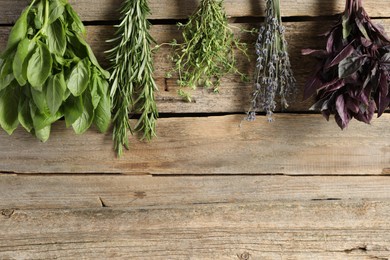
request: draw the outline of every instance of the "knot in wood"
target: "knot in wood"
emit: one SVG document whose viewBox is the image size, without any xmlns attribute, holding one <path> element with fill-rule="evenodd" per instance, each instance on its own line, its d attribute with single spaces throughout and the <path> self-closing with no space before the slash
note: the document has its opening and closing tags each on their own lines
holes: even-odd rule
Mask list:
<svg viewBox="0 0 390 260">
<path fill-rule="evenodd" d="M 13 209 L 2 209 L 0 212 L 1 212 L 1 216 L 2 215 L 9 218 L 13 215 L 14 211 Z"/>
<path fill-rule="evenodd" d="M 249 260 L 250 258 L 250 254 L 248 252 L 244 252 L 244 253 L 237 255 L 239 260 Z"/>
</svg>

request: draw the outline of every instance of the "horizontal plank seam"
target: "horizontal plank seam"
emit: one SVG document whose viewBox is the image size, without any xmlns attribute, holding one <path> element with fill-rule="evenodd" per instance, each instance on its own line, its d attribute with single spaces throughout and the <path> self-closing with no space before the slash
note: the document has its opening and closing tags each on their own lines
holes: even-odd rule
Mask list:
<svg viewBox="0 0 390 260">
<path fill-rule="evenodd" d="M 282 19 L 283 22 L 295 22 L 300 23 L 298 22 L 321 21 L 334 21 L 336 20 L 335 16 L 328 15 L 330 16 L 283 16 Z M 254 24 L 263 22 L 265 17 L 261 15 L 257 16 L 229 16 L 229 23 L 234 24 L 246 23 L 250 23 Z M 183 18 L 175 19 L 169 18 L 165 19 L 159 18 L 161 19 L 149 19 L 149 22 L 153 25 L 174 25 L 178 23 L 186 23 L 189 19 L 181 19 Z M 116 25 L 121 22 L 118 20 L 92 20 L 90 21 L 83 21 L 84 25 L 89 26 L 97 26 L 112 25 Z M 390 17 L 384 16 L 379 16 L 375 17 L 369 17 L 373 20 L 390 19 Z M 0 25 L 0 27 L 7 27 L 15 25 L 11 23 L 4 23 Z"/>
<path fill-rule="evenodd" d="M 273 176 L 301 177 L 390 177 L 390 168 L 384 168 L 383 173 L 379 174 L 298 174 L 276 173 L 211 173 L 198 173 L 171 174 L 147 173 L 100 173 L 96 172 L 86 173 L 65 172 L 53 173 L 42 173 L 4 172 L 0 172 L 0 177 L 13 176 L 23 177 L 24 176 L 37 176 L 41 177 L 60 176 L 84 177 L 89 176 L 132 176 L 136 177 L 145 176 L 160 178 L 179 177 L 226 177 L 249 176 L 256 176 L 260 177 Z"/>
</svg>

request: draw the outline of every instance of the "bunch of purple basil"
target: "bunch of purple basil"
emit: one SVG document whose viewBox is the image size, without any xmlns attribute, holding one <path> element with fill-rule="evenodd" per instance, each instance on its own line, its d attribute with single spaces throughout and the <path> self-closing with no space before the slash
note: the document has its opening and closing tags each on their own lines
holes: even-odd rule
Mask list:
<svg viewBox="0 0 390 260">
<path fill-rule="evenodd" d="M 373 23 L 362 6 L 362 0 L 346 0 L 346 7 L 339 20 L 326 35 L 327 39 L 326 50 L 316 50 L 306 49 L 301 52 L 306 55 L 313 55 L 320 60 L 314 74 L 305 85 L 304 97 L 307 98 L 316 93 L 316 103 L 312 106 L 312 110 L 320 110 L 327 120 L 333 114 L 338 125 L 343 129 L 348 126 L 349 122 L 353 118 L 366 123 L 370 123 L 376 109 L 379 118 L 390 105 L 390 93 L 389 89 L 390 77 L 389 73 L 390 65 L 390 39 L 386 36 L 383 28 Z"/>
</svg>

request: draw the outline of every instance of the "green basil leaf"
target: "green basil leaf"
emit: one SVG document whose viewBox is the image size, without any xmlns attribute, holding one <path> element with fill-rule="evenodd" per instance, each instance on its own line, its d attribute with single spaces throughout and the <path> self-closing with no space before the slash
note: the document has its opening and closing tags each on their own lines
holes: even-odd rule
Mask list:
<svg viewBox="0 0 390 260">
<path fill-rule="evenodd" d="M 53 23 L 58 20 L 59 17 L 63 15 L 65 8 L 65 7 L 64 3 L 58 0 L 52 0 L 50 4 L 49 17 L 49 22 L 52 23 Z"/>
<path fill-rule="evenodd" d="M 0 91 L 9 86 L 14 79 L 14 76 L 12 72 L 12 59 L 11 57 L 5 60 L 2 60 L 2 64 L 0 66 Z"/>
<path fill-rule="evenodd" d="M 24 66 L 24 62 L 27 56 L 28 56 L 29 50 L 30 41 L 28 38 L 24 38 L 26 39 L 21 40 L 18 45 L 13 62 L 13 73 L 15 78 L 18 82 L 20 86 L 24 86 L 26 83 L 27 77 L 26 72 L 25 74 L 23 70 Z"/>
<path fill-rule="evenodd" d="M 14 80 L 9 88 L 7 88 L 0 92 L 0 125 L 10 136 L 19 125 L 18 116 L 18 107 L 20 95 L 20 88 Z"/>
<path fill-rule="evenodd" d="M 62 104 L 66 88 L 66 83 L 64 77 L 63 72 L 61 72 L 49 78 L 46 91 L 46 101 L 51 114 L 53 115 L 57 113 L 59 109 Z"/>
<path fill-rule="evenodd" d="M 89 57 L 89 59 L 94 66 L 98 68 L 101 73 L 104 77 L 108 79 L 110 75 L 110 73 L 102 68 L 88 43 L 85 41 L 81 35 L 68 35 L 68 39 L 70 43 L 73 47 L 76 55 L 81 58 Z"/>
<path fill-rule="evenodd" d="M 27 78 L 32 87 L 36 88 L 38 90 L 42 90 L 44 84 L 51 72 L 52 64 L 52 58 L 50 53 L 46 45 L 38 41 L 38 45 L 35 49 L 35 51 L 31 57 L 28 63 L 27 72 Z"/>
<path fill-rule="evenodd" d="M 47 35 L 48 36 L 47 40 L 49 49 L 51 53 L 58 55 L 61 57 L 64 55 L 66 48 L 66 39 L 65 30 L 62 21 L 58 19 L 54 22 L 48 26 Z"/>
<path fill-rule="evenodd" d="M 30 109 L 29 100 L 25 95 L 21 95 L 19 102 L 18 109 L 18 119 L 21 125 L 30 133 L 33 128 L 33 121 L 31 115 Z"/>
<path fill-rule="evenodd" d="M 42 113 L 33 102 L 30 101 L 30 110 L 31 116 L 33 120 L 34 130 L 37 131 L 42 129 L 50 125 L 62 117 L 62 113 L 60 112 L 58 112 L 54 115 L 47 115 Z"/>
<path fill-rule="evenodd" d="M 98 87 L 99 89 L 98 83 L 98 79 L 96 79 L 100 76 L 95 73 L 97 72 L 94 72 L 92 77 L 92 81 L 91 92 L 92 102 L 94 109 L 96 109 L 99 103 L 100 99 L 100 95 L 98 93 Z"/>
<path fill-rule="evenodd" d="M 51 130 L 51 125 L 48 125 L 43 128 L 39 130 L 37 130 L 35 131 L 35 135 L 40 141 L 45 142 L 49 139 Z"/>
<path fill-rule="evenodd" d="M 45 89 L 44 89 L 41 91 L 39 91 L 33 88 L 31 88 L 32 100 L 33 101 L 35 105 L 42 114 L 49 116 L 50 114 L 50 110 L 46 101 Z"/>
<path fill-rule="evenodd" d="M 105 78 L 107 79 L 110 77 L 110 73 L 102 68 L 99 63 L 94 53 L 89 45 L 85 40 L 80 37 L 82 36 L 77 36 L 80 43 L 84 45 L 85 46 L 87 50 L 88 56 L 92 64 L 97 67 Z"/>
<path fill-rule="evenodd" d="M 95 111 L 95 114 L 94 123 L 100 132 L 106 132 L 108 129 L 110 124 L 111 118 L 111 102 L 108 93 L 108 85 L 107 81 L 102 79 L 99 77 L 97 81 L 98 83 L 98 92 L 100 96 L 100 100 L 98 105 Z"/>
<path fill-rule="evenodd" d="M 76 134 L 83 134 L 92 124 L 94 117 L 94 111 L 90 95 L 86 92 L 83 96 L 83 103 L 84 107 L 83 111 L 81 115 L 72 125 L 73 128 Z"/>
<path fill-rule="evenodd" d="M 70 4 L 66 4 L 65 7 L 68 14 L 70 18 L 70 22 L 71 28 L 69 28 L 78 33 L 85 34 L 86 32 L 85 28 L 81 20 L 78 15 L 73 9 Z"/>
<path fill-rule="evenodd" d="M 10 57 L 2 61 L 2 63 L 0 67 L 0 79 L 5 78 L 8 74 L 12 74 L 12 67 L 13 57 Z"/>
<path fill-rule="evenodd" d="M 82 96 L 75 97 L 71 94 L 68 99 L 66 101 L 64 105 L 64 111 L 66 126 L 67 127 L 71 126 L 82 114 L 84 109 L 83 106 Z"/>
<path fill-rule="evenodd" d="M 19 18 L 11 30 L 8 40 L 7 47 L 6 49 L 11 49 L 15 48 L 20 41 L 25 38 L 26 38 L 28 26 L 28 14 L 30 10 L 30 8 L 29 7 L 24 10 Z"/>
<path fill-rule="evenodd" d="M 44 23 L 44 4 L 45 6 L 44 1 L 39 1 L 37 4 L 36 9 L 36 13 L 34 17 L 34 25 L 37 30 L 40 30 L 42 27 Z"/>
<path fill-rule="evenodd" d="M 73 69 L 70 75 L 67 85 L 68 88 L 74 96 L 79 96 L 84 92 L 88 85 L 90 76 L 90 68 L 89 63 L 87 59 L 82 59 L 84 60 L 79 61 Z"/>
</svg>

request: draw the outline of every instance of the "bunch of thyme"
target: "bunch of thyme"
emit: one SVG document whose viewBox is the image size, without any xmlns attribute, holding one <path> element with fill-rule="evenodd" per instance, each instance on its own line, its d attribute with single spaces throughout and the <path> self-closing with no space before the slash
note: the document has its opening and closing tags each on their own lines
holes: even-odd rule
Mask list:
<svg viewBox="0 0 390 260">
<path fill-rule="evenodd" d="M 335 114 L 335 120 L 341 129 L 345 128 L 353 118 L 369 124 L 377 108 L 379 117 L 390 105 L 390 91 L 389 87 L 390 79 L 390 40 L 381 27 L 373 23 L 364 9 L 361 0 L 346 0 L 345 10 L 340 16 L 339 20 L 326 35 L 327 41 L 326 50 L 315 50 L 307 49 L 303 50 L 303 54 L 310 54 L 316 56 L 320 61 L 314 74 L 308 81 L 305 87 L 305 99 L 316 93 L 316 102 L 311 109 L 319 109 L 328 121 L 331 114 Z"/>
<path fill-rule="evenodd" d="M 154 67 L 152 57 L 151 45 L 154 41 L 149 32 L 150 26 L 147 16 L 150 12 L 148 5 L 147 0 L 125 0 L 122 6 L 121 11 L 122 17 L 116 33 L 117 37 L 110 41 L 116 44 L 114 48 L 108 51 L 110 59 L 112 63 L 112 74 L 110 80 L 112 85 L 111 92 L 113 111 L 113 131 L 114 147 L 118 155 L 121 156 L 123 152 L 123 146 L 127 149 L 129 148 L 128 131 L 134 133 L 129 121 L 129 114 L 141 114 L 135 127 L 133 130 L 143 132 L 143 139 L 150 140 L 156 135 L 156 123 L 158 115 L 154 94 L 157 89 L 153 76 Z"/>
<path fill-rule="evenodd" d="M 189 21 L 185 24 L 177 24 L 183 31 L 182 33 L 184 41 L 182 44 L 172 43 L 176 49 L 173 59 L 175 63 L 174 71 L 179 73 L 178 85 L 180 86 L 179 95 L 186 99 L 187 101 L 191 101 L 191 97 L 187 92 L 183 90 L 183 87 L 190 87 L 195 90 L 197 86 L 212 87 L 216 93 L 220 84 L 221 78 L 228 73 L 238 73 L 244 81 L 246 76 L 237 69 L 236 65 L 235 48 L 246 54 L 246 45 L 242 43 L 234 35 L 233 30 L 229 27 L 227 16 L 223 7 L 223 0 L 201 0 L 200 4 L 195 12 L 189 17 Z"/>
<path fill-rule="evenodd" d="M 266 0 L 267 8 L 265 22 L 260 28 L 258 38 L 255 46 L 256 50 L 257 60 L 255 72 L 255 79 L 254 90 L 251 103 L 251 109 L 249 110 L 247 120 L 253 121 L 256 115 L 256 111 L 263 110 L 267 113 L 268 121 L 273 121 L 272 115 L 276 107 L 275 97 L 277 93 L 281 99 L 281 104 L 283 108 L 288 108 L 287 97 L 295 87 L 295 79 L 292 72 L 289 57 L 287 50 L 287 43 L 284 36 L 285 27 L 282 24 L 280 10 L 280 0 Z"/>
</svg>

